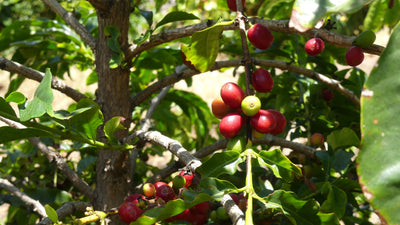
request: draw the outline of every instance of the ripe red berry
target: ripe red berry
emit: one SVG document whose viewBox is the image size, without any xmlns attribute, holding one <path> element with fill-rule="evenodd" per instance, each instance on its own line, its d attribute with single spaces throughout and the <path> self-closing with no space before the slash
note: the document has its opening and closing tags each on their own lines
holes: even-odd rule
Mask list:
<svg viewBox="0 0 400 225">
<path fill-rule="evenodd" d="M 276 110 L 270 109 L 266 111 L 268 111 L 274 115 L 276 123 L 276 127 L 269 133 L 274 134 L 279 134 L 283 132 L 286 126 L 287 122 L 285 116 L 280 112 Z"/>
<path fill-rule="evenodd" d="M 189 187 L 192 183 L 193 182 L 194 174 L 189 170 L 185 170 L 181 171 L 179 175 L 185 178 L 186 182 L 184 186 L 185 188 Z"/>
<path fill-rule="evenodd" d="M 321 53 L 324 49 L 324 43 L 322 39 L 318 38 L 312 38 L 308 40 L 305 45 L 305 50 L 307 54 L 311 56 L 315 56 Z"/>
<path fill-rule="evenodd" d="M 138 203 L 140 199 L 145 200 L 145 197 L 143 195 L 139 194 L 131 194 L 133 195 L 129 195 L 127 198 L 126 196 L 125 202 L 132 202 L 136 204 L 137 203 Z"/>
<path fill-rule="evenodd" d="M 226 138 L 231 138 L 237 135 L 243 126 L 244 124 L 244 120 L 242 116 L 238 113 L 231 113 L 227 115 L 220 121 L 219 128 L 219 130 L 222 136 L 223 136 Z"/>
<path fill-rule="evenodd" d="M 211 108 L 212 112 L 216 118 L 221 119 L 226 115 L 231 112 L 232 112 L 233 109 L 223 101 L 221 97 L 217 97 L 217 98 L 213 100 L 211 104 Z"/>
<path fill-rule="evenodd" d="M 250 42 L 256 48 L 264 50 L 270 47 L 273 41 L 273 36 L 271 32 L 268 28 L 261 24 L 254 24 L 253 26 L 248 29 L 247 35 Z"/>
<path fill-rule="evenodd" d="M 252 84 L 254 88 L 257 92 L 264 92 L 266 93 L 271 91 L 273 87 L 274 83 L 273 79 L 271 75 L 267 70 L 263 68 L 260 68 L 258 69 L 252 73 Z"/>
<path fill-rule="evenodd" d="M 167 202 L 176 198 L 175 192 L 174 192 L 173 188 L 168 185 L 162 185 L 157 188 L 156 187 L 156 192 L 155 196 L 156 198 L 160 198 Z"/>
<path fill-rule="evenodd" d="M 118 213 L 120 220 L 121 220 L 127 224 L 128 224 L 136 220 L 142 213 L 142 211 L 135 203 L 131 202 L 125 202 L 119 207 L 118 212 Z"/>
<path fill-rule="evenodd" d="M 321 93 L 321 96 L 323 99 L 324 100 L 328 102 L 329 102 L 333 99 L 334 95 L 334 93 L 330 90 L 328 88 L 324 88 Z"/>
<path fill-rule="evenodd" d="M 245 211 L 247 207 L 247 200 L 243 193 L 237 194 L 235 193 L 231 193 L 229 194 L 234 202 L 238 205 L 241 210 Z"/>
<path fill-rule="evenodd" d="M 227 0 L 227 4 L 230 10 L 233 11 L 237 11 L 237 9 L 236 0 Z M 245 4 L 245 0 L 242 0 L 242 6 L 243 8 Z"/>
<path fill-rule="evenodd" d="M 208 213 L 208 212 L 210 208 L 209 202 L 205 202 L 198 204 L 194 206 L 191 208 L 192 212 L 196 213 L 197 214 L 204 214 Z"/>
<path fill-rule="evenodd" d="M 345 58 L 348 65 L 352 66 L 356 66 L 362 63 L 364 59 L 364 55 L 363 51 L 360 47 L 356 46 L 352 46 L 351 49 L 350 47 L 346 53 Z"/>
<path fill-rule="evenodd" d="M 236 84 L 232 82 L 227 82 L 221 87 L 220 94 L 221 97 L 226 104 L 232 108 L 236 109 L 241 107 L 241 103 L 245 96 L 243 89 Z"/>
<path fill-rule="evenodd" d="M 270 112 L 266 110 L 260 109 L 258 113 L 250 118 L 250 123 L 253 128 L 257 131 L 261 133 L 269 133 L 275 129 L 276 125 L 276 120 L 273 114 Z"/>
<path fill-rule="evenodd" d="M 160 186 L 167 185 L 169 185 L 167 183 L 160 181 L 155 183 L 154 184 L 154 185 L 156 189 L 157 190 Z"/>
</svg>

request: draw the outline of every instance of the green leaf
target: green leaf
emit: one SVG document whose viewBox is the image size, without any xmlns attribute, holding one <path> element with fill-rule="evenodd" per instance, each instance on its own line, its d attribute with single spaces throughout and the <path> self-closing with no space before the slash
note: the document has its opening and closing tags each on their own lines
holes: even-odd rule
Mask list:
<svg viewBox="0 0 400 225">
<path fill-rule="evenodd" d="M 0 139 L 0 143 L 5 143 L 11 141 L 17 140 L 30 138 L 33 137 L 49 137 L 53 136 L 49 133 L 45 131 L 39 129 L 33 128 L 29 128 L 19 129 L 11 127 L 3 126 L 5 127 L 0 127 L 0 134 L 1 132 Z"/>
<path fill-rule="evenodd" d="M 111 56 L 109 63 L 109 67 L 112 69 L 114 69 L 118 67 L 123 61 L 123 54 L 117 54 L 113 53 Z"/>
<path fill-rule="evenodd" d="M 216 177 L 221 174 L 226 173 L 227 173 L 231 175 L 235 173 L 237 169 L 237 165 L 241 162 L 243 162 L 243 159 L 239 157 L 239 153 L 235 151 L 223 151 L 225 152 L 217 153 L 213 154 L 213 156 L 202 164 L 200 168 L 197 169 L 197 173 L 198 171 L 202 176 L 203 177 Z"/>
<path fill-rule="evenodd" d="M 384 17 L 386 13 L 387 5 L 386 0 L 374 0 L 369 6 L 368 12 L 364 20 L 364 30 L 370 30 L 377 31 L 382 27 L 384 19 Z"/>
<path fill-rule="evenodd" d="M 327 140 L 328 144 L 335 150 L 339 148 L 344 148 L 352 146 L 354 146 L 358 147 L 360 143 L 360 139 L 357 135 L 352 129 L 345 127 L 340 130 L 336 130 L 332 132 L 328 135 Z"/>
<path fill-rule="evenodd" d="M 3 114 L 7 114 L 11 116 L 14 116 L 15 118 L 16 115 L 13 109 L 8 102 L 3 99 L 5 98 L 0 97 L 0 111 L 2 114 L 2 116 L 7 117 L 7 115 L 3 115 Z"/>
<path fill-rule="evenodd" d="M 220 201 L 225 194 L 230 191 L 236 189 L 235 185 L 234 185 L 228 181 L 215 178 L 211 177 L 207 177 L 209 178 L 205 178 L 201 179 L 200 183 L 199 187 L 200 185 L 201 192 L 205 193 L 209 195 L 216 201 Z"/>
<path fill-rule="evenodd" d="M 26 98 L 21 92 L 15 91 L 11 93 L 6 97 L 5 101 L 6 100 L 8 102 L 14 102 L 18 104 L 21 104 L 25 102 L 26 100 Z"/>
<path fill-rule="evenodd" d="M 398 149 L 399 144 L 400 122 L 400 104 L 400 95 L 398 91 L 400 87 L 400 78 L 395 74 L 400 74 L 400 68 L 398 62 L 400 56 L 400 52 L 398 49 L 400 45 L 400 26 L 397 26 L 390 37 L 387 47 L 383 52 L 378 62 L 378 67 L 372 71 L 365 84 L 361 100 L 361 130 L 362 134 L 361 147 L 357 160 L 358 164 L 358 171 L 363 191 L 369 198 L 374 208 L 376 208 L 389 224 L 396 224 L 400 223 L 399 205 L 400 199 L 400 191 L 399 187 L 400 179 L 400 163 L 399 165 L 400 152 Z"/>
<path fill-rule="evenodd" d="M 328 213 L 318 212 L 317 216 L 318 215 L 321 221 L 321 224 L 334 225 L 340 225 L 339 219 L 337 215 L 334 213 Z"/>
<path fill-rule="evenodd" d="M 51 205 L 46 204 L 44 207 L 47 215 L 52 222 L 57 223 L 58 221 L 58 216 L 55 209 L 50 206 Z"/>
<path fill-rule="evenodd" d="M 116 143 L 117 141 L 115 137 L 114 136 L 114 132 L 118 130 L 125 129 L 125 128 L 120 122 L 122 117 L 120 116 L 116 116 L 107 121 L 104 126 L 104 131 L 105 135 L 110 142 L 112 143 Z"/>
<path fill-rule="evenodd" d="M 141 15 L 145 18 L 149 26 L 151 26 L 153 23 L 153 12 L 151 11 L 139 10 Z"/>
<path fill-rule="evenodd" d="M 46 113 L 50 115 L 51 117 L 53 114 L 52 103 L 53 99 L 53 95 L 51 87 L 52 73 L 51 75 L 50 69 L 46 69 L 46 72 L 44 77 L 34 94 L 34 96 L 33 100 L 28 102 L 26 108 L 21 110 L 20 113 L 20 117 L 21 121 L 27 121 L 33 118 L 35 118 L 40 117 Z"/>
<path fill-rule="evenodd" d="M 306 0 L 296 0 L 293 6 L 293 9 L 290 20 L 290 25 L 301 31 L 305 31 L 314 27 L 317 23 L 319 21 L 331 13 L 343 12 L 350 13 L 354 12 L 362 8 L 366 4 L 373 0 L 361 0 L 353 1 L 355 0 L 332 1 Z"/>
<path fill-rule="evenodd" d="M 263 199 L 267 202 L 267 207 L 274 208 L 280 210 L 293 224 L 302 225 L 313 225 L 322 224 L 319 217 L 317 215 L 319 207 L 315 200 L 309 200 L 307 201 L 299 199 L 297 197 L 293 192 L 289 192 L 281 190 L 276 190 L 275 192 Z"/>
<path fill-rule="evenodd" d="M 265 163 L 269 164 L 270 165 L 277 165 L 279 174 L 275 174 L 279 177 L 283 177 L 282 178 L 290 183 L 293 179 L 295 173 L 296 174 L 300 176 L 302 175 L 301 170 L 301 169 L 294 164 L 283 154 L 282 153 L 280 149 L 273 149 L 275 150 L 265 151 L 260 151 L 259 155 Z"/>
<path fill-rule="evenodd" d="M 328 185 L 329 190 L 327 198 L 323 203 L 321 206 L 321 210 L 324 212 L 329 213 L 334 213 L 338 218 L 342 218 L 344 216 L 347 202 L 347 197 L 346 193 L 342 190 L 335 186 L 330 185 L 330 184 L 331 183 L 327 182 L 324 184 Z"/>
<path fill-rule="evenodd" d="M 86 80 L 86 85 L 90 85 L 95 83 L 98 82 L 98 76 L 96 72 L 97 71 L 92 71 L 89 75 Z"/>
<path fill-rule="evenodd" d="M 185 56 L 187 61 L 194 65 L 197 70 L 201 72 L 205 72 L 209 70 L 214 63 L 216 59 L 217 55 L 219 51 L 219 41 L 223 30 L 222 23 L 218 23 L 214 25 L 201 31 L 196 32 L 192 35 L 191 44 L 190 46 L 181 45 L 181 51 Z"/>
<path fill-rule="evenodd" d="M 188 20 L 198 20 L 199 18 L 191 13 L 184 12 L 178 11 L 168 13 L 156 26 L 155 29 L 168 23 L 179 21 Z"/>
</svg>

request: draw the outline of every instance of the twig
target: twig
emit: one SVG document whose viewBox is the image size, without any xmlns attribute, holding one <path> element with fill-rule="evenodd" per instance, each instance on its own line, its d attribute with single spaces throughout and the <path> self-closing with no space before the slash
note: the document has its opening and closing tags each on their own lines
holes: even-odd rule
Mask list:
<svg viewBox="0 0 400 225">
<path fill-rule="evenodd" d="M 61 156 L 57 152 L 53 151 L 46 146 L 39 138 L 34 137 L 32 138 L 28 138 L 32 145 L 34 145 L 40 152 L 46 156 L 49 161 L 57 166 L 72 183 L 75 187 L 85 195 L 91 202 L 94 198 L 94 192 L 87 183 L 78 176 L 78 174 L 73 171 Z M 0 117 L 0 120 L 4 122 L 10 126 L 18 129 L 22 129 L 27 128 L 21 124 L 3 117 Z"/>
<path fill-rule="evenodd" d="M 0 189 L 3 189 L 11 193 L 17 197 L 21 200 L 28 206 L 33 209 L 31 210 L 36 213 L 43 218 L 48 216 L 47 215 L 44 206 L 37 200 L 33 199 L 21 191 L 10 182 L 8 180 L 0 178 Z"/>
<path fill-rule="evenodd" d="M 242 210 L 238 207 L 229 194 L 225 194 L 220 202 L 223 206 L 226 211 L 231 218 L 231 222 L 232 221 L 234 225 L 244 225 L 245 223 L 245 216 Z"/>
<path fill-rule="evenodd" d="M 13 61 L 7 59 L 3 57 L 0 57 L 0 69 L 3 70 L 7 71 L 11 73 L 16 73 L 26 78 L 34 80 L 39 82 L 43 79 L 44 75 L 44 73 L 38 71 L 25 66 Z M 53 77 L 51 87 L 63 93 L 74 100 L 78 102 L 81 98 L 86 98 L 86 96 L 78 91 L 69 86 L 63 81 L 55 77 Z"/>
<path fill-rule="evenodd" d="M 87 202 L 82 202 L 78 201 L 76 202 L 72 202 L 64 203 L 60 208 L 56 210 L 57 216 L 58 214 L 58 219 L 61 220 L 66 217 L 70 215 L 72 215 L 77 212 L 85 212 L 87 208 L 91 206 L 91 204 Z M 47 217 L 46 217 L 37 224 L 40 225 L 49 225 L 54 223 Z"/>
<path fill-rule="evenodd" d="M 341 85 L 339 81 L 333 79 L 321 74 L 309 69 L 306 69 L 302 67 L 296 66 L 286 62 L 282 61 L 271 60 L 253 59 L 255 64 L 260 66 L 277 68 L 301 74 L 308 77 L 318 81 L 335 90 L 341 93 L 358 107 L 360 107 L 360 100 L 353 92 L 346 88 Z"/>
<path fill-rule="evenodd" d="M 79 21 L 74 17 L 73 13 L 70 12 L 66 10 L 55 0 L 43 0 L 53 11 L 60 15 L 63 20 L 71 26 L 71 27 L 82 39 L 92 50 L 94 53 L 95 51 L 96 45 L 96 41 L 95 39 L 83 25 L 79 23 Z"/>
<path fill-rule="evenodd" d="M 159 145 L 170 151 L 172 153 L 179 158 L 179 160 L 187 166 L 190 170 L 194 172 L 197 168 L 201 166 L 201 161 L 189 153 L 179 142 L 161 134 L 160 132 L 156 131 L 150 131 L 144 132 L 138 131 L 134 133 L 138 137 L 143 140 L 145 140 L 151 143 Z"/>
<path fill-rule="evenodd" d="M 302 33 L 293 28 L 288 27 L 289 20 L 268 20 L 257 18 L 249 18 L 250 23 L 258 23 L 262 24 L 272 31 L 283 32 L 283 33 L 303 35 L 309 37 L 313 37 L 317 34 L 326 42 L 339 47 L 350 47 L 356 36 L 348 36 L 322 29 L 313 29 L 307 32 Z M 217 21 L 208 21 L 179 28 L 162 31 L 162 32 L 152 35 L 149 40 L 140 45 L 131 45 L 125 53 L 128 62 L 130 61 L 142 52 L 161 44 L 165 43 L 184 37 L 191 36 L 193 33 L 204 29 L 215 24 Z M 363 49 L 365 53 L 380 55 L 383 51 L 385 47 L 375 44 L 367 48 Z M 223 30 L 235 30 L 239 28 L 234 25 L 224 25 Z"/>
</svg>

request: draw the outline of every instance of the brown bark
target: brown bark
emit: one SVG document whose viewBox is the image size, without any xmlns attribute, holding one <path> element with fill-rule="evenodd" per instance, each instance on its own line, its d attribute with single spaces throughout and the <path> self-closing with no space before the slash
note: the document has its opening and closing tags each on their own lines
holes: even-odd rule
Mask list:
<svg viewBox="0 0 400 225">
<path fill-rule="evenodd" d="M 114 1 L 107 1 L 108 10 L 98 9 L 99 36 L 96 47 L 96 70 L 98 74 L 98 80 L 97 101 L 101 108 L 104 116 L 104 122 L 115 116 L 122 116 L 129 119 L 130 115 L 129 80 L 129 68 L 123 68 L 119 67 L 115 69 L 109 69 L 109 61 L 113 52 L 107 45 L 107 38 L 104 33 L 104 28 L 109 25 L 115 25 L 119 30 L 121 34 L 119 38 L 121 49 L 127 48 L 128 44 L 128 39 L 129 17 L 130 9 L 128 0 L 118 0 Z M 97 181 L 96 192 L 96 198 L 94 204 L 95 208 L 99 210 L 106 210 L 114 207 L 118 207 L 123 201 L 125 197 L 129 192 L 128 165 L 128 152 L 122 152 L 107 150 L 99 150 L 96 168 L 96 177 Z M 122 139 L 127 136 L 127 131 L 116 133 L 117 139 Z M 118 218 L 111 224 L 119 224 Z M 99 134 L 100 138 L 105 135 Z M 126 121 L 126 125 L 130 122 Z"/>
</svg>

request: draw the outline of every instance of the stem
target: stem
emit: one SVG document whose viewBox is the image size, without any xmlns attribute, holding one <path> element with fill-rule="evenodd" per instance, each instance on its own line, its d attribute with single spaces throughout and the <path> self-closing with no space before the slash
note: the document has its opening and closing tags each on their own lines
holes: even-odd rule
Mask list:
<svg viewBox="0 0 400 225">
<path fill-rule="evenodd" d="M 245 215 L 245 224 L 248 225 L 253 225 L 253 219 L 252 215 L 253 211 L 253 195 L 255 195 L 255 193 L 253 185 L 252 170 L 252 166 L 253 150 L 248 148 L 245 152 L 246 158 L 246 171 L 247 169 L 246 176 L 246 187 L 245 189 L 248 195 L 247 198 L 247 209 Z"/>
</svg>

